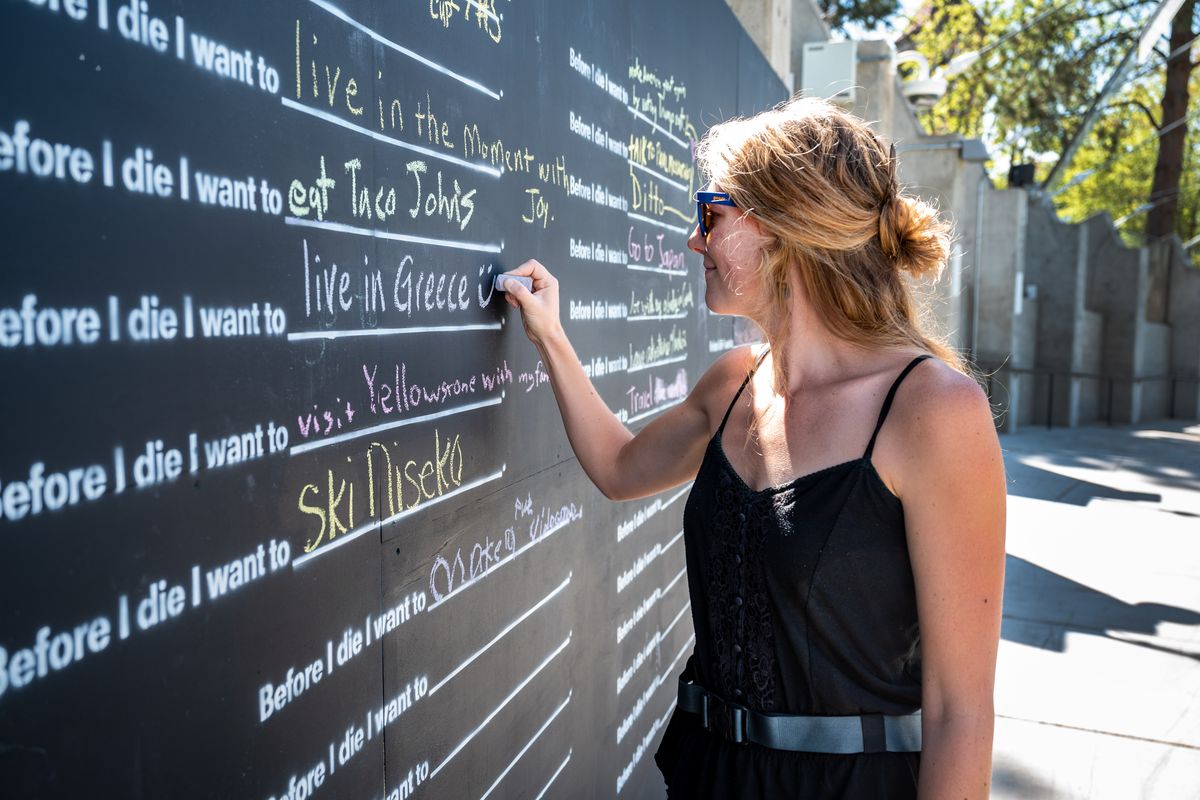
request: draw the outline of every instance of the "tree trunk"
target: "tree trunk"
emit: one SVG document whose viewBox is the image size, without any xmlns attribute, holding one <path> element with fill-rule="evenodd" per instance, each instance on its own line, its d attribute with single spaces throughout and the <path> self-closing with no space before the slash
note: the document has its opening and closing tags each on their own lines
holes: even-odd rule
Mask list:
<svg viewBox="0 0 1200 800">
<path fill-rule="evenodd" d="M 1160 137 L 1151 193 L 1147 201 L 1153 205 L 1148 214 L 1145 231 L 1147 241 L 1170 235 L 1176 230 L 1178 200 L 1188 126 L 1180 124 Z M 1163 129 L 1186 116 L 1189 102 L 1188 81 L 1193 66 L 1189 47 L 1169 62 L 1166 67 L 1165 89 L 1161 105 L 1161 124 Z M 1192 31 L 1196 0 L 1188 0 L 1180 8 L 1172 22 L 1170 41 L 1171 53 L 1187 44 L 1194 36 Z"/>
</svg>

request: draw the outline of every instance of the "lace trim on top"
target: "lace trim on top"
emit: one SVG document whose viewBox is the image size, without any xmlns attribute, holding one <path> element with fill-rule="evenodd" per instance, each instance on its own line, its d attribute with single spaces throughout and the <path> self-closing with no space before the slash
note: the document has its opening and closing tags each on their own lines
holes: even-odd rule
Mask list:
<svg viewBox="0 0 1200 800">
<path fill-rule="evenodd" d="M 709 595 L 709 621 L 716 655 L 720 694 L 733 701 L 764 712 L 776 709 L 778 677 L 774 623 L 770 610 L 764 576 L 763 553 L 765 539 L 769 532 L 776 529 L 772 497 L 755 495 L 739 484 L 729 468 L 720 469 L 712 505 L 714 510 L 711 532 L 713 546 L 707 567 Z"/>
</svg>

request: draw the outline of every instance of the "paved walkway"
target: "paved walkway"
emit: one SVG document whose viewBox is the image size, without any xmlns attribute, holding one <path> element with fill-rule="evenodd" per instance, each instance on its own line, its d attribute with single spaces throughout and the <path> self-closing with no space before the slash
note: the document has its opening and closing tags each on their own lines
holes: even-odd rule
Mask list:
<svg viewBox="0 0 1200 800">
<path fill-rule="evenodd" d="M 1136 428 L 1032 429 L 1001 437 L 1009 479 L 1006 591 L 997 679 L 993 798 L 1200 799 L 1200 426 L 1165 422 Z"/>
</svg>

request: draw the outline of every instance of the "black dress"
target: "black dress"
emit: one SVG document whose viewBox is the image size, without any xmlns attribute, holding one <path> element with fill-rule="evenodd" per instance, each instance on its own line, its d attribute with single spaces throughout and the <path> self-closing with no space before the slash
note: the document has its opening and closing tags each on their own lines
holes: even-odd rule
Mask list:
<svg viewBox="0 0 1200 800">
<path fill-rule="evenodd" d="M 797 478 L 786 485 L 756 491 L 747 486 L 727 460 L 721 441 L 729 410 L 709 444 L 683 513 L 687 568 L 696 643 L 687 668 L 695 682 L 726 699 L 761 712 L 813 715 L 910 714 L 921 707 L 921 676 L 917 608 L 901 503 L 882 481 L 870 461 L 873 448 L 900 382 L 924 355 L 910 363 L 892 384 L 863 457 Z M 655 757 L 671 798 L 915 798 L 920 753 L 827 754 L 773 750 L 754 744 L 735 744 L 703 729 L 698 716 L 676 707 Z M 730 406 L 730 411 L 750 379 L 746 378 Z"/>
</svg>

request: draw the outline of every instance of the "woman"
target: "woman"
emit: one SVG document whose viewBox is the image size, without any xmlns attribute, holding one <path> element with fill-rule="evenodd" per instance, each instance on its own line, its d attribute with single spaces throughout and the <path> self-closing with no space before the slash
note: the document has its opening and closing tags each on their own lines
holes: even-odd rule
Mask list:
<svg viewBox="0 0 1200 800">
<path fill-rule="evenodd" d="M 680 698 L 656 757 L 671 797 L 802 798 L 979 798 L 988 796 L 994 715 L 992 702 L 1003 578 L 1005 489 L 1002 460 L 987 399 L 948 345 L 921 329 L 905 275 L 937 274 L 947 258 L 948 228 L 924 202 L 899 192 L 895 157 L 863 122 L 823 101 L 798 98 L 754 117 L 718 124 L 705 135 L 696 157 L 711 191 L 697 194 L 699 221 L 688 246 L 703 258 L 707 306 L 714 312 L 748 316 L 765 332 L 766 345 L 733 349 L 711 365 L 685 400 L 633 435 L 615 418 L 591 386 L 559 323 L 557 280 L 534 260 L 509 273 L 533 278 L 532 293 L 512 281 L 507 296 L 546 363 L 570 441 L 583 469 L 606 496 L 618 500 L 648 495 L 694 479 L 683 517 L 696 646 L 680 684 Z"/>
</svg>

